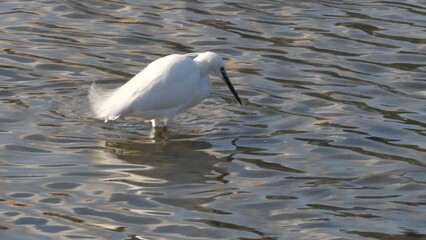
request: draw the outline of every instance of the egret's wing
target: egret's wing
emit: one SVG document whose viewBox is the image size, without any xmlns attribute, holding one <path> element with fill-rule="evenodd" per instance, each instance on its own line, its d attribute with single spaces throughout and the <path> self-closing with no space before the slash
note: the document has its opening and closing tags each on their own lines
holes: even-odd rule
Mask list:
<svg viewBox="0 0 426 240">
<path fill-rule="evenodd" d="M 200 72 L 197 64 L 190 58 L 183 55 L 170 55 L 159 59 L 148 65 L 145 69 L 135 76 L 125 84 L 117 89 L 112 91 L 105 91 L 92 87 L 89 93 L 92 109 L 96 117 L 107 120 L 112 120 L 129 113 L 134 112 L 139 112 L 141 113 L 150 111 L 163 110 L 178 107 L 188 101 L 195 88 L 199 82 Z"/>
<path fill-rule="evenodd" d="M 199 84 L 200 75 L 200 71 L 197 64 L 189 58 L 181 55 L 175 55 L 177 56 L 164 59 L 166 61 L 155 62 L 150 65 L 139 74 L 129 81 L 128 87 L 137 88 L 133 101 L 131 105 L 132 111 L 138 111 L 142 112 L 147 111 L 164 110 L 179 107 L 179 105 L 185 105 L 190 99 L 196 88 Z"/>
</svg>

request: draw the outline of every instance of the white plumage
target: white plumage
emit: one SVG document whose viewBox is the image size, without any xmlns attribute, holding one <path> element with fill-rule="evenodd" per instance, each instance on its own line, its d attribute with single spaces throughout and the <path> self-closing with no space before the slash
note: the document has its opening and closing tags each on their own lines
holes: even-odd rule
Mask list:
<svg viewBox="0 0 426 240">
<path fill-rule="evenodd" d="M 218 54 L 211 52 L 205 52 L 200 54 L 194 59 L 186 55 L 173 54 L 156 60 L 122 86 L 113 90 L 105 90 L 99 89 L 92 85 L 89 94 L 89 99 L 91 104 L 91 108 L 96 117 L 106 121 L 115 120 L 120 117 L 127 115 L 137 115 L 146 120 L 151 120 L 153 128 L 161 124 L 165 127 L 170 123 L 175 115 L 197 104 L 209 95 L 211 88 L 211 83 L 209 79 L 210 73 L 221 77 L 225 82 L 241 105 L 241 100 L 231 83 L 226 73 L 224 66 L 224 62 Z"/>
</svg>

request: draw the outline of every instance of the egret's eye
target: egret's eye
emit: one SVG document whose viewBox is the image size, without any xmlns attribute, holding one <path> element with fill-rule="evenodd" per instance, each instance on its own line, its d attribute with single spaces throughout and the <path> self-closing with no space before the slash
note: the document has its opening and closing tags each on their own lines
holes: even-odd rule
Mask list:
<svg viewBox="0 0 426 240">
<path fill-rule="evenodd" d="M 224 71 L 225 69 L 226 68 L 222 67 L 221 66 L 220 71 Z"/>
</svg>

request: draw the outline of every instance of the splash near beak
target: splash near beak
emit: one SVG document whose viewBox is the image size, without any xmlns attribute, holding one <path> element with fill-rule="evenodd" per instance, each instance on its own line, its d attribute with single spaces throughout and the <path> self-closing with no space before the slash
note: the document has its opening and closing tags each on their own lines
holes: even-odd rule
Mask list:
<svg viewBox="0 0 426 240">
<path fill-rule="evenodd" d="M 228 77 L 228 76 L 225 69 L 223 68 L 222 67 L 220 71 L 225 82 L 236 99 L 241 106 L 242 104 L 242 103 L 238 95 L 229 78 Z"/>
</svg>

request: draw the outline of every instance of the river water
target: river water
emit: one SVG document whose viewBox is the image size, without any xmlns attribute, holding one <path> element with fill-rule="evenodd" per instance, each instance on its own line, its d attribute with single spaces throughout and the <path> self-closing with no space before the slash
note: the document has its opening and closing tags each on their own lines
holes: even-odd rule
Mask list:
<svg viewBox="0 0 426 240">
<path fill-rule="evenodd" d="M 44 239 L 383 239 L 426 239 L 426 140 L 426 6 L 423 0 L 267 1 L 223 1 L 53 0 L 2 0 L 0 11 L 0 238 L 9 240 Z M 217 52 L 226 60 L 229 75 L 244 103 L 240 107 L 224 84 L 214 78 L 212 95 L 199 105 L 178 116 L 167 133 L 152 136 L 149 125 L 136 118 L 105 123 L 92 118 L 88 109 L 87 91 L 93 82 L 106 89 L 121 85 L 155 59 L 173 53 L 203 52 L 209 50 Z"/>
</svg>

